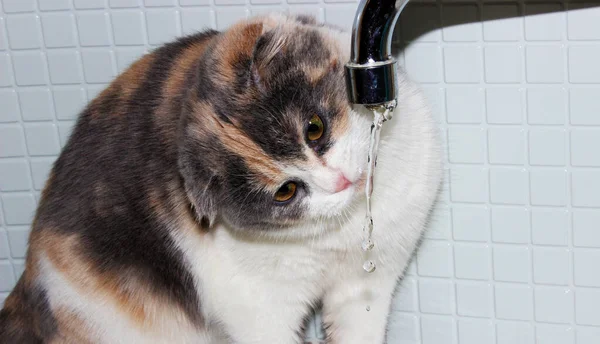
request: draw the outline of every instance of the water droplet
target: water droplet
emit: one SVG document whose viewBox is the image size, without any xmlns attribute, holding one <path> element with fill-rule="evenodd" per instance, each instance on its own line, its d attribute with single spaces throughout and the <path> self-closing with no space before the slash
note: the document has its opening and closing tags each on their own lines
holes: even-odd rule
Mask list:
<svg viewBox="0 0 600 344">
<path fill-rule="evenodd" d="M 374 262 L 372 260 L 368 260 L 364 262 L 363 267 L 363 268 L 366 272 L 371 273 L 376 270 L 376 266 Z"/>
<path fill-rule="evenodd" d="M 366 311 L 370 311 L 371 310 L 370 306 L 366 306 Z"/>
<path fill-rule="evenodd" d="M 362 242 L 362 247 L 363 251 L 371 251 L 369 250 L 373 249 L 374 245 L 373 241 L 371 239 L 367 239 Z"/>
</svg>

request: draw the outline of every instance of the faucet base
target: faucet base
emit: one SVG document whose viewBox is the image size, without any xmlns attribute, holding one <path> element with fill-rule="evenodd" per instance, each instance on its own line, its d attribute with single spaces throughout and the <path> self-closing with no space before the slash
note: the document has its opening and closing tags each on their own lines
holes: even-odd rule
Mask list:
<svg viewBox="0 0 600 344">
<path fill-rule="evenodd" d="M 345 65 L 346 73 L 346 82 L 348 91 L 349 101 L 354 104 L 373 105 L 382 105 L 394 101 L 397 95 L 396 64 L 396 60 L 390 59 L 390 60 L 369 64 L 357 64 L 349 63 Z"/>
</svg>

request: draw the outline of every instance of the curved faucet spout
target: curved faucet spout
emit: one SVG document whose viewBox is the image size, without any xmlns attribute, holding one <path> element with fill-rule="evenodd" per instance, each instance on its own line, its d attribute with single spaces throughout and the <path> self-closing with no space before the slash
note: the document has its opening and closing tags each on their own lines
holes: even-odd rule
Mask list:
<svg viewBox="0 0 600 344">
<path fill-rule="evenodd" d="M 397 19 L 409 0 L 361 0 L 355 17 L 352 31 L 351 52 L 351 59 L 346 65 L 346 80 L 350 101 L 355 104 L 360 104 L 368 106 L 377 106 L 395 103 L 397 96 L 396 73 L 396 61 L 392 55 L 391 50 L 392 37 Z"/>
</svg>

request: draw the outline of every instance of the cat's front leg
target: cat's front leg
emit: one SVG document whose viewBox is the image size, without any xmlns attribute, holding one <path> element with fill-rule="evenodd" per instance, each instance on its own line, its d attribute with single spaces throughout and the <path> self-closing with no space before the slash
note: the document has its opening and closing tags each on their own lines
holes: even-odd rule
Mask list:
<svg viewBox="0 0 600 344">
<path fill-rule="evenodd" d="M 327 338 L 327 343 L 336 344 L 366 344 L 377 344 L 384 343 L 388 316 L 393 293 L 397 283 L 397 278 L 393 276 L 384 276 L 382 271 L 376 271 L 372 275 L 360 277 L 354 280 L 345 280 L 327 293 L 323 301 L 323 317 Z"/>
</svg>

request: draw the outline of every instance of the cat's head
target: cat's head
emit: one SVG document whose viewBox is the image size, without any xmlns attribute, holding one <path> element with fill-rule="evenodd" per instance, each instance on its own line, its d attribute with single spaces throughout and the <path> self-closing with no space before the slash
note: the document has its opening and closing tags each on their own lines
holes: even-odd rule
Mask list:
<svg viewBox="0 0 600 344">
<path fill-rule="evenodd" d="M 208 47 L 200 64 L 196 87 L 190 93 L 183 120 L 179 162 L 188 195 L 202 221 L 209 226 L 218 216 L 237 229 L 268 229 L 285 227 L 340 216 L 349 211 L 351 203 L 364 192 L 364 186 L 370 118 L 353 111 L 348 101 L 344 78 L 344 64 L 349 58 L 349 35 L 336 29 L 317 24 L 312 18 L 271 15 L 238 24 L 214 39 Z"/>
</svg>

